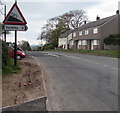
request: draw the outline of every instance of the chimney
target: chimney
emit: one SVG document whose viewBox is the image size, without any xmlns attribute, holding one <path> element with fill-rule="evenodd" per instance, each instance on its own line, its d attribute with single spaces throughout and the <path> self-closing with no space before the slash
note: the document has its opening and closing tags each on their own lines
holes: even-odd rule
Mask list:
<svg viewBox="0 0 120 113">
<path fill-rule="evenodd" d="M 85 19 L 84 24 L 86 24 L 86 20 Z"/>
<path fill-rule="evenodd" d="M 96 20 L 100 20 L 100 18 L 97 14 Z"/>
<path fill-rule="evenodd" d="M 117 9 L 116 14 L 119 15 L 119 10 L 118 11 Z"/>
</svg>

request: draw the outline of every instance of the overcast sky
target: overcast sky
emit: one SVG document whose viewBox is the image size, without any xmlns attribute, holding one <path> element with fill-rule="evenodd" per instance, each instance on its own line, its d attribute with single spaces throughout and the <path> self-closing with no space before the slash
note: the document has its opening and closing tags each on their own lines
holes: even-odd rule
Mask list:
<svg viewBox="0 0 120 113">
<path fill-rule="evenodd" d="M 95 21 L 97 15 L 101 17 L 99 18 L 102 18 L 116 14 L 116 10 L 118 9 L 118 3 L 120 0 L 89 0 L 89 3 L 88 0 L 55 0 L 43 0 L 45 1 L 39 0 L 18 0 L 18 5 L 27 22 L 28 30 L 25 32 L 18 32 L 18 41 L 25 40 L 30 41 L 28 42 L 32 45 L 35 44 L 39 44 L 37 39 L 39 35 L 41 32 L 41 28 L 45 23 L 47 20 L 53 17 L 61 15 L 72 10 L 82 10 L 86 11 L 88 18 L 91 21 Z M 7 6 L 7 12 L 8 12 L 14 3 L 15 0 L 1 0 L 4 1 Z M 7 35 L 7 41 L 15 42 L 14 41 L 14 32 L 13 32 L 9 35 Z M 3 21 L 3 17 L 1 18 L 0 16 L 0 21 Z M 0 7 L 2 7 L 1 5 Z"/>
</svg>

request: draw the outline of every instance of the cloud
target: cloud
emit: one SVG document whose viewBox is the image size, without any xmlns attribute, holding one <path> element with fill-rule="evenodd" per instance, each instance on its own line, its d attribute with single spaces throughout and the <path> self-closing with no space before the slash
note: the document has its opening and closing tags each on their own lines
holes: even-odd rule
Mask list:
<svg viewBox="0 0 120 113">
<path fill-rule="evenodd" d="M 81 10 L 82 9 L 86 11 L 89 18 L 89 20 L 93 21 L 95 20 L 97 15 L 101 17 L 102 18 L 109 16 L 114 15 L 116 10 L 117 10 L 118 6 L 118 0 L 82 0 L 62 0 L 58 0 L 54 2 L 51 2 L 51 0 L 44 0 L 44 3 L 43 0 L 18 0 L 18 5 L 20 8 L 20 9 L 25 17 L 26 21 L 27 21 L 28 31 L 24 32 L 18 32 L 18 41 L 22 40 L 26 40 L 30 42 L 30 44 L 39 44 L 39 42 L 37 39 L 40 33 L 41 33 L 41 29 L 48 19 L 52 18 L 53 17 L 58 16 L 66 12 L 77 9 Z M 7 5 L 7 10 L 9 7 L 9 10 L 14 2 L 14 0 L 3 0 L 5 1 Z M 14 34 L 12 31 L 12 34 L 8 35 L 7 40 L 8 41 L 14 41 Z M 68 3 L 66 2 L 68 1 Z M 62 1 L 64 2 L 61 2 Z"/>
<path fill-rule="evenodd" d="M 102 0 L 21 0 L 18 2 L 101 2 Z M 6 2 L 14 2 L 14 0 L 3 0 Z M 107 0 L 104 0 L 105 1 Z"/>
<path fill-rule="evenodd" d="M 29 41 L 31 45 L 40 44 L 38 43 L 39 41 L 37 39 L 41 32 L 41 29 L 46 22 L 45 20 L 41 21 L 33 21 L 28 23 L 28 31 L 23 33 L 24 32 L 19 33 L 19 34 L 21 38 L 18 39 L 20 40 L 24 40 L 24 39 Z"/>
<path fill-rule="evenodd" d="M 40 41 L 33 37 L 34 38 L 32 38 L 25 34 L 27 33 L 24 32 L 18 32 L 17 38 L 17 42 L 20 41 L 24 40 L 29 42 L 31 46 L 32 45 L 39 45 L 39 43 Z M 6 37 L 7 42 L 14 42 L 15 40 L 14 36 L 14 32 L 11 32 L 11 34 L 7 35 L 7 39 Z"/>
<path fill-rule="evenodd" d="M 93 6 L 88 8 L 87 10 L 87 14 L 90 20 L 93 20 L 91 21 L 95 20 L 97 15 L 101 17 L 100 18 L 108 17 L 109 16 L 117 14 L 116 13 L 117 8 L 118 10 L 118 0 L 106 0 L 99 3 L 99 4 L 93 7 Z"/>
<path fill-rule="evenodd" d="M 41 29 L 44 25 L 46 22 L 46 20 L 38 21 L 40 20 L 36 21 L 35 20 L 30 22 L 29 20 L 28 25 L 29 29 L 27 29 L 31 32 L 38 33 L 40 33 Z"/>
</svg>

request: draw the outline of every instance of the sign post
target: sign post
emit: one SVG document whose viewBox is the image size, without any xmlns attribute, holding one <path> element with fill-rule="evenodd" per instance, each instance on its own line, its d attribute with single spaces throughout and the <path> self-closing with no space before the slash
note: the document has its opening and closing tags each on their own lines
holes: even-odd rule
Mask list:
<svg viewBox="0 0 120 113">
<path fill-rule="evenodd" d="M 17 31 L 15 31 L 15 38 L 14 51 L 14 65 L 17 66 Z"/>
<path fill-rule="evenodd" d="M 15 37 L 14 52 L 14 66 L 17 66 L 17 31 L 27 31 L 28 27 L 26 25 L 27 23 L 20 10 L 18 6 L 17 5 L 17 0 L 15 0 L 15 4 L 14 4 L 5 18 L 4 22 L 3 20 L 4 26 L 4 30 L 9 31 L 15 31 Z"/>
</svg>

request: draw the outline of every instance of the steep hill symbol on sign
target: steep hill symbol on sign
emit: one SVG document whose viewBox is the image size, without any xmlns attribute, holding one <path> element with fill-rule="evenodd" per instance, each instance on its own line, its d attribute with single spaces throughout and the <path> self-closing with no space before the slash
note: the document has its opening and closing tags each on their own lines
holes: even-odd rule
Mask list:
<svg viewBox="0 0 120 113">
<path fill-rule="evenodd" d="M 14 4 L 8 14 L 3 22 L 5 24 L 19 25 L 26 25 L 27 23 L 20 10 L 17 5 L 18 4 Z"/>
</svg>

